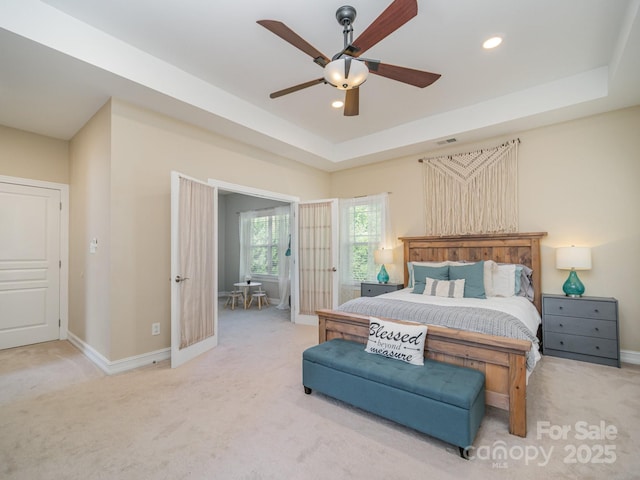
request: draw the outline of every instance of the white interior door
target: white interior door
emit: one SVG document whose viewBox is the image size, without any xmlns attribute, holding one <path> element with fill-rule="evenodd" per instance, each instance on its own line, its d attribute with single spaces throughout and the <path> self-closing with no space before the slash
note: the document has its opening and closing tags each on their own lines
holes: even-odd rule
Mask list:
<svg viewBox="0 0 640 480">
<path fill-rule="evenodd" d="M 318 309 L 335 309 L 338 305 L 338 288 L 339 282 L 338 271 L 339 253 L 338 220 L 338 199 L 330 199 L 299 203 L 296 218 L 297 240 L 295 245 L 298 287 L 297 294 L 294 298 L 295 303 L 296 323 L 309 324 L 317 324 L 317 316 L 314 312 Z"/>
<path fill-rule="evenodd" d="M 174 368 L 215 347 L 218 343 L 217 260 L 217 227 L 218 189 L 214 187 L 176 172 L 171 172 L 171 364 Z"/>
<path fill-rule="evenodd" d="M 61 194 L 59 190 L 0 182 L 0 348 L 7 348 L 60 339 L 60 250 Z"/>
</svg>

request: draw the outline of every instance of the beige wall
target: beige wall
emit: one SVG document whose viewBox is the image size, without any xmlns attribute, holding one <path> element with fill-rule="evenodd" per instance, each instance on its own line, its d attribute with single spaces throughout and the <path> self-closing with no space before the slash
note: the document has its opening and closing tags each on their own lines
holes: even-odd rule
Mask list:
<svg viewBox="0 0 640 480">
<path fill-rule="evenodd" d="M 70 214 L 69 317 L 69 331 L 88 344 L 106 358 L 110 358 L 111 349 L 110 286 L 109 278 L 110 264 L 111 223 L 110 219 L 111 203 L 110 181 L 111 175 L 111 146 L 110 121 L 111 107 L 108 102 L 81 130 L 73 139 L 70 146 Z M 89 253 L 89 245 L 92 238 L 98 239 L 98 247 L 94 254 Z"/>
<path fill-rule="evenodd" d="M 548 231 L 542 247 L 542 287 L 544 293 L 559 293 L 568 273 L 554 268 L 554 248 L 573 244 L 592 247 L 593 270 L 578 273 L 585 285 L 587 295 L 616 297 L 619 301 L 621 348 L 640 352 L 640 276 L 640 259 L 636 253 L 640 241 L 640 186 L 640 107 L 635 107 L 524 132 L 469 145 L 460 145 L 441 150 L 438 154 L 470 151 L 485 146 L 494 146 L 505 140 L 517 137 L 522 141 L 519 147 L 519 231 Z M 332 174 L 331 196 L 346 197 L 390 191 L 390 208 L 396 236 L 425 235 L 422 177 L 418 156 L 392 160 Z M 395 265 L 389 275 L 402 280 L 402 251 L 398 246 Z"/>
<path fill-rule="evenodd" d="M 111 197 L 111 268 L 110 277 L 111 299 L 111 361 L 164 348 L 170 345 L 170 174 L 172 169 L 205 181 L 210 178 L 299 197 L 303 200 L 326 197 L 330 189 L 330 174 L 248 147 L 162 116 L 138 109 L 123 102 L 112 101 Z M 161 336 L 151 336 L 151 325 L 155 322 L 161 322 Z"/>
<path fill-rule="evenodd" d="M 69 184 L 69 142 L 39 135 L 7 127 L 0 125 L 0 175 L 32 179 L 64 184 Z"/>
<path fill-rule="evenodd" d="M 170 343 L 170 231 L 170 171 L 175 170 L 205 181 L 209 178 L 298 197 L 302 200 L 327 197 L 330 189 L 330 174 L 262 151 L 114 100 L 109 102 L 68 142 L 0 126 L 0 175 L 19 177 L 70 184 L 69 330 L 111 362 L 168 347 Z M 151 325 L 155 322 L 161 322 L 161 336 L 151 336 Z M 95 254 L 89 253 L 89 244 L 92 238 L 98 238 L 98 248 Z"/>
<path fill-rule="evenodd" d="M 70 143 L 0 126 L 0 174 L 70 184 L 70 330 L 110 360 L 122 359 L 169 346 L 169 171 L 174 170 L 205 180 L 211 178 L 295 196 L 308 200 L 329 197 L 347 197 L 389 191 L 396 237 L 424 234 L 421 169 L 416 157 L 401 158 L 359 168 L 328 174 L 116 101 L 105 105 Z M 640 160 L 640 106 L 601 115 L 439 151 L 454 153 L 491 145 L 516 137 L 521 139 L 519 155 L 519 193 L 520 231 L 548 231 L 542 250 L 542 291 L 559 294 L 567 273 L 554 268 L 554 247 L 573 244 L 593 247 L 593 270 L 579 273 L 586 286 L 588 295 L 615 296 L 620 302 L 622 349 L 640 351 L 640 304 L 638 272 L 640 263 L 635 254 L 640 238 L 640 221 L 636 210 L 640 202 Z M 397 264 L 389 269 L 393 279 L 402 279 L 401 248 L 396 249 Z M 162 335 L 150 336 L 150 324 L 157 321 L 161 323 Z M 89 241 L 95 237 L 100 241 L 95 255 L 88 254 Z"/>
</svg>

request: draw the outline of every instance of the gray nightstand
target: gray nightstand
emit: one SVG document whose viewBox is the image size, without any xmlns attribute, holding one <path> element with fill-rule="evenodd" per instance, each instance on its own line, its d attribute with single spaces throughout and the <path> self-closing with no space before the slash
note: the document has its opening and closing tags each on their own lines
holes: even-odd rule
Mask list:
<svg viewBox="0 0 640 480">
<path fill-rule="evenodd" d="M 582 297 L 574 298 L 561 295 L 542 294 L 543 354 L 620 367 L 619 335 L 618 322 L 618 301 L 614 298 L 590 297 Z"/>
<path fill-rule="evenodd" d="M 361 285 L 361 297 L 374 297 L 382 294 L 400 290 L 404 288 L 404 284 L 393 283 L 389 283 L 383 284 L 371 282 L 362 282 Z"/>
</svg>

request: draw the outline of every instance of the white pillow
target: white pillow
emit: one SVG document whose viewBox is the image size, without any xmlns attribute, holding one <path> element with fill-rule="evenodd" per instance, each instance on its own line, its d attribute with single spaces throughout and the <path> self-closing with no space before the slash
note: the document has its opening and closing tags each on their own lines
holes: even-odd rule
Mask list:
<svg viewBox="0 0 640 480">
<path fill-rule="evenodd" d="M 411 322 L 382 320 L 374 317 L 370 317 L 369 334 L 368 340 L 365 351 L 369 353 L 376 354 L 406 362 L 415 365 L 424 365 L 424 349 L 427 333 L 427 325 Z"/>
<path fill-rule="evenodd" d="M 449 280 L 450 281 L 433 279 L 426 277 L 426 284 L 423 295 L 432 296 L 454 298 L 462 298 L 464 295 L 464 291 L 465 279 Z"/>
<path fill-rule="evenodd" d="M 495 296 L 493 288 L 493 273 L 497 266 L 497 262 L 490 260 L 486 260 L 484 264 L 484 281 L 485 293 L 486 297 L 491 297 Z"/>
<path fill-rule="evenodd" d="M 500 265 L 496 264 L 492 276 L 492 284 L 493 296 L 500 297 L 510 297 L 516 295 L 515 286 L 516 264 L 510 264 Z"/>
</svg>

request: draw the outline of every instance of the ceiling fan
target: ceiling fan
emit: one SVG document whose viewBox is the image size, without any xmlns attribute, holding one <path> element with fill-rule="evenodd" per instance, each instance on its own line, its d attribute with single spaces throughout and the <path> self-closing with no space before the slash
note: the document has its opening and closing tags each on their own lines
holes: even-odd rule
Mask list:
<svg viewBox="0 0 640 480">
<path fill-rule="evenodd" d="M 357 11 L 351 6 L 341 6 L 336 13 L 336 20 L 343 26 L 344 48 L 330 59 L 316 49 L 283 23 L 275 20 L 260 20 L 256 22 L 313 58 L 314 62 L 324 68 L 324 76 L 320 78 L 287 88 L 270 94 L 270 98 L 276 98 L 319 84 L 329 84 L 341 90 L 345 90 L 344 116 L 355 116 L 359 114 L 359 88 L 370 73 L 422 88 L 430 85 L 440 78 L 440 74 L 417 70 L 383 63 L 374 59 L 358 58 L 362 54 L 417 15 L 417 0 L 395 0 L 353 41 L 353 25 Z"/>
</svg>

